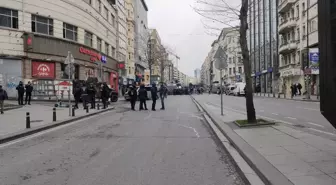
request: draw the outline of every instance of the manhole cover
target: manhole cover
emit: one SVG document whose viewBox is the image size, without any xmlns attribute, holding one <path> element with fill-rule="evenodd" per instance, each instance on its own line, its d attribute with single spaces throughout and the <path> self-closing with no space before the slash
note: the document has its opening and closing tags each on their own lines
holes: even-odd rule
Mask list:
<svg viewBox="0 0 336 185">
<path fill-rule="evenodd" d="M 43 120 L 31 120 L 30 122 L 32 123 L 43 122 Z"/>
<path fill-rule="evenodd" d="M 305 126 L 301 125 L 292 125 L 299 128 L 305 128 Z"/>
</svg>

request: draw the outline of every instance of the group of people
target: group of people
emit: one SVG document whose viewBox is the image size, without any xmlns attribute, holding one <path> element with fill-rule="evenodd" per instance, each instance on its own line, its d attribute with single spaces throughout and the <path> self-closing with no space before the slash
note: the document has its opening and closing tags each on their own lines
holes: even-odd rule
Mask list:
<svg viewBox="0 0 336 185">
<path fill-rule="evenodd" d="M 301 93 L 302 85 L 299 83 L 295 84 L 292 84 L 290 88 L 291 88 L 291 91 L 292 97 L 303 94 Z"/>
<path fill-rule="evenodd" d="M 33 87 L 30 81 L 29 80 L 28 84 L 24 85 L 22 81 L 20 81 L 18 87 L 17 85 L 16 89 L 18 93 L 18 104 L 20 105 L 24 105 L 23 101 L 24 97 L 24 95 L 26 95 L 25 98 L 25 104 L 31 105 L 30 102 L 31 102 L 31 98 L 33 89 Z"/>
<path fill-rule="evenodd" d="M 96 96 L 97 92 L 96 89 L 92 83 L 88 85 L 89 86 L 84 90 L 78 83 L 74 89 L 73 93 L 75 101 L 75 103 L 74 108 L 79 109 L 78 104 L 82 97 L 83 102 L 83 106 L 85 110 L 89 102 L 91 105 L 91 109 L 95 109 L 96 107 Z M 111 90 L 106 83 L 103 83 L 100 88 L 100 95 L 103 105 L 103 109 L 107 108 L 108 104 L 108 99 L 110 98 L 110 94 Z"/>
<path fill-rule="evenodd" d="M 135 110 L 135 105 L 138 98 L 139 98 L 140 102 L 139 110 L 148 110 L 147 107 L 146 100 L 148 99 L 147 92 L 147 91 L 144 84 L 141 84 L 138 93 L 135 85 L 133 85 L 131 86 L 129 92 L 128 90 L 128 94 L 131 98 L 130 100 L 131 104 L 131 108 L 134 112 Z M 165 98 L 167 97 L 167 93 L 168 91 L 164 84 L 161 84 L 159 91 L 157 88 L 155 83 L 153 83 L 151 89 L 152 107 L 152 111 L 156 111 L 156 102 L 160 97 L 161 101 L 161 110 L 165 110 L 164 99 Z"/>
</svg>

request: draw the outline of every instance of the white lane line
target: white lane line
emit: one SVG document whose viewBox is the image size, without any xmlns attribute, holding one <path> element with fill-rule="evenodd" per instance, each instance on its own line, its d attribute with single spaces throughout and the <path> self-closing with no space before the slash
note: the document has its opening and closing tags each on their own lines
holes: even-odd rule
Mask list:
<svg viewBox="0 0 336 185">
<path fill-rule="evenodd" d="M 308 128 L 311 130 L 322 133 L 333 136 L 336 136 L 336 134 L 335 134 L 328 132 L 323 131 L 316 129 L 312 128 Z"/>
<path fill-rule="evenodd" d="M 94 116 L 93 116 L 76 121 L 71 123 L 60 126 L 50 129 L 40 132 L 37 133 L 26 137 L 24 137 L 20 139 L 15 140 L 11 142 L 2 144 L 1 143 L 0 148 L 4 148 L 4 147 L 8 146 L 31 139 L 45 134 L 48 133 L 61 129 L 65 127 L 67 127 L 76 124 L 80 122 L 83 122 L 96 117 L 104 115 L 112 112 L 108 111 L 107 112 L 101 113 Z"/>
<path fill-rule="evenodd" d="M 199 138 L 200 136 L 196 129 L 192 127 L 187 126 L 180 124 L 177 125 L 181 126 L 185 128 L 192 129 L 197 137 Z"/>
<path fill-rule="evenodd" d="M 313 125 L 315 126 L 324 128 L 324 126 L 323 125 L 315 124 L 317 123 L 307 122 L 308 124 Z"/>
<path fill-rule="evenodd" d="M 275 113 L 271 113 L 274 115 L 278 116 L 280 114 Z"/>
<path fill-rule="evenodd" d="M 297 118 L 289 117 L 285 117 L 285 118 L 293 120 L 297 120 Z"/>
<path fill-rule="evenodd" d="M 315 111 L 321 111 L 319 109 L 309 108 L 301 107 L 297 107 L 295 108 L 308 110 Z"/>
<path fill-rule="evenodd" d="M 152 113 L 149 114 L 149 115 L 144 118 L 144 120 L 145 120 L 149 119 L 152 115 Z"/>
</svg>

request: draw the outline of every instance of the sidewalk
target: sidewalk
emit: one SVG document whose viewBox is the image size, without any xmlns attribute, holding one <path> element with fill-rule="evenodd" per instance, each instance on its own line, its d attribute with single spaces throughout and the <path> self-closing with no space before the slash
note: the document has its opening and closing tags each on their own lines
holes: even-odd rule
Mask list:
<svg viewBox="0 0 336 185">
<path fill-rule="evenodd" d="M 49 125 L 54 122 L 52 120 L 53 110 L 53 106 L 47 105 L 34 104 L 32 105 L 26 105 L 21 108 L 13 110 L 7 111 L 2 115 L 0 115 L 0 138 L 2 138 L 15 133 L 26 130 L 26 116 L 26 112 L 30 112 L 31 129 L 42 126 Z M 69 108 L 57 108 L 56 110 L 57 120 L 55 121 L 59 122 L 68 120 L 75 117 L 69 117 Z M 81 108 L 76 110 L 75 115 L 76 118 L 81 117 L 87 115 L 86 111 Z M 96 113 L 101 112 L 97 110 L 91 109 L 88 113 Z"/>
<path fill-rule="evenodd" d="M 232 124 L 233 121 L 239 119 L 246 119 L 246 115 L 228 110 L 224 109 L 224 116 L 220 116 L 220 108 L 213 105 L 202 102 L 195 96 L 196 101 L 201 105 L 204 110 L 216 123 L 219 128 L 228 138 L 232 144 L 251 167 L 266 184 L 271 184 L 284 185 L 284 181 L 281 182 L 281 176 L 285 178 L 295 185 L 336 185 L 336 142 L 331 140 L 287 127 L 280 123 L 273 126 L 263 127 L 240 128 Z"/>
<path fill-rule="evenodd" d="M 275 94 L 275 98 L 272 93 L 253 93 L 254 96 L 261 97 L 274 98 L 278 99 L 282 99 L 298 101 L 307 101 L 316 102 L 320 102 L 320 101 L 316 95 L 312 95 L 310 96 L 310 100 L 305 99 L 306 96 L 303 95 L 299 96 L 294 96 L 293 98 L 289 97 L 284 98 L 284 94 L 280 94 L 280 96 L 277 94 Z"/>
</svg>

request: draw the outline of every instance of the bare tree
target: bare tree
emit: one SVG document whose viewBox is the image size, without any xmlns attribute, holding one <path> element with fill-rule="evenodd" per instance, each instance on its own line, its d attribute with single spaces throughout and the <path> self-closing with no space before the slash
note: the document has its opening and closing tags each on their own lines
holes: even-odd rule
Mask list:
<svg viewBox="0 0 336 185">
<path fill-rule="evenodd" d="M 248 23 L 247 19 L 248 13 L 248 0 L 241 0 L 241 4 L 236 0 L 197 0 L 197 6 L 193 7 L 196 13 L 200 15 L 211 23 L 211 25 L 206 25 L 206 28 L 217 31 L 219 27 L 221 31 L 223 27 L 229 27 L 233 28 L 239 24 L 239 35 L 240 33 L 239 41 L 242 52 L 246 83 L 246 101 L 247 119 L 249 123 L 257 123 L 256 116 L 253 100 L 252 84 L 251 71 L 251 64 L 248 47 L 247 38 Z"/>
</svg>

